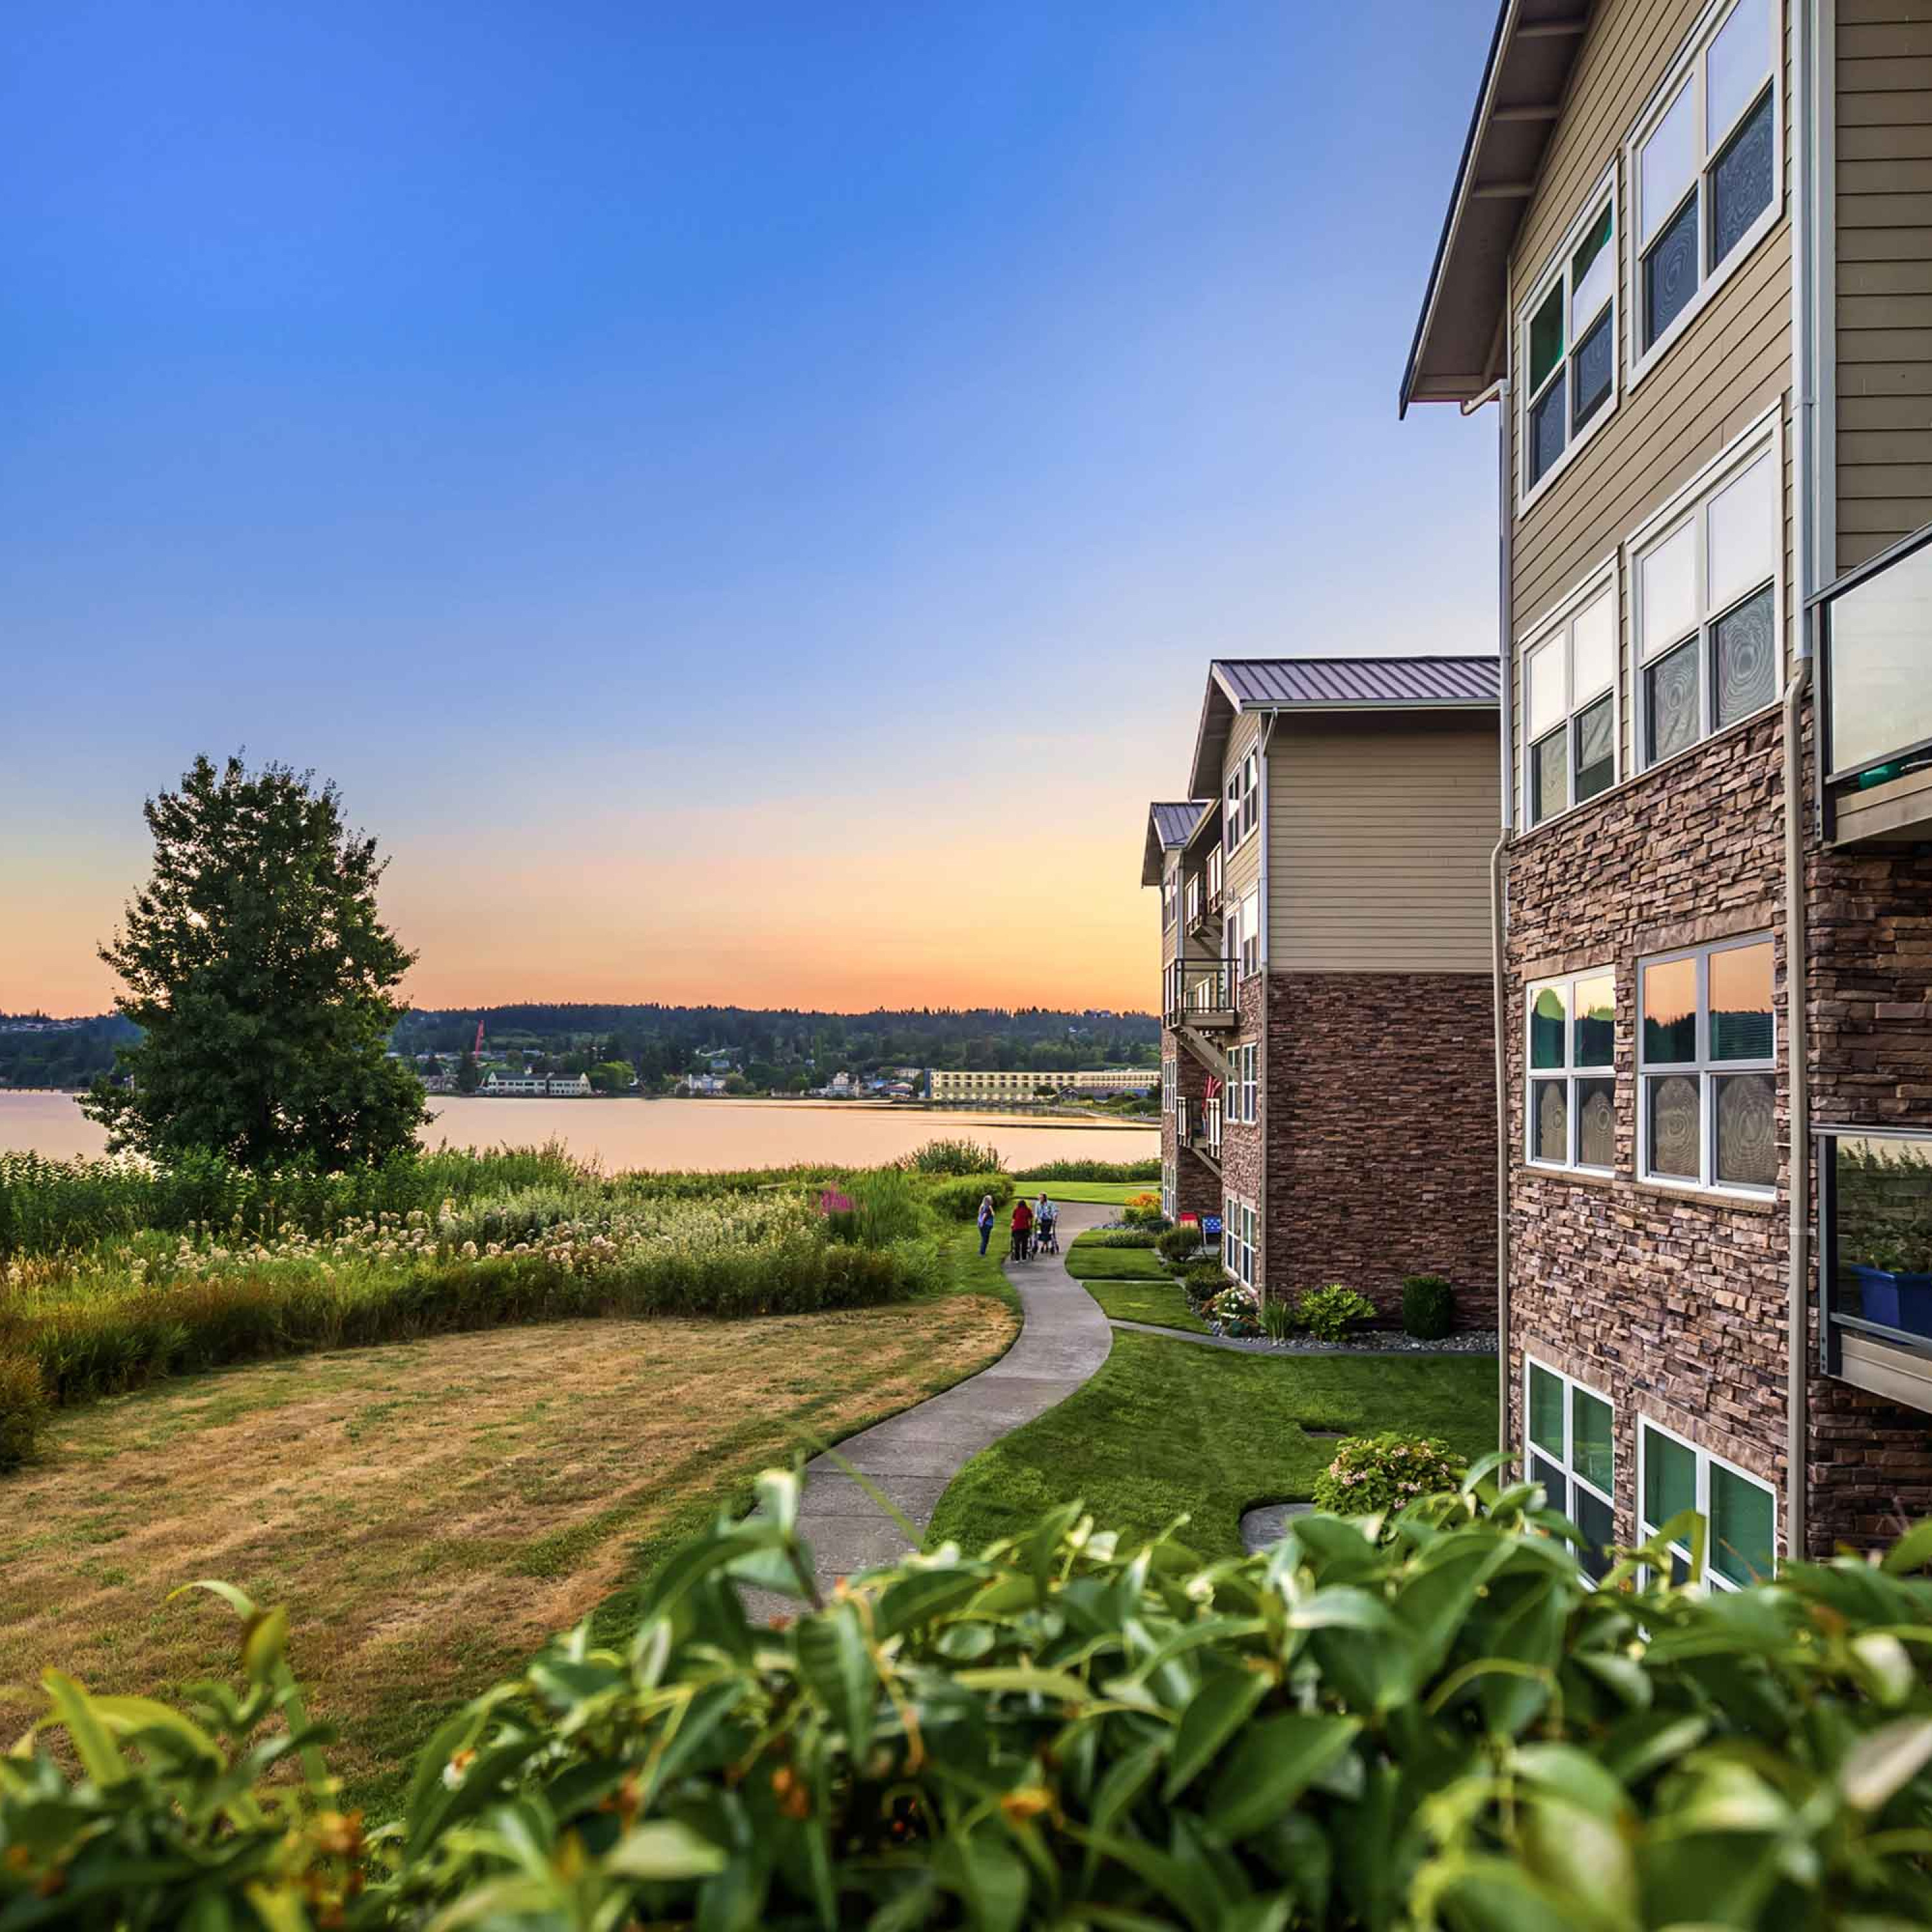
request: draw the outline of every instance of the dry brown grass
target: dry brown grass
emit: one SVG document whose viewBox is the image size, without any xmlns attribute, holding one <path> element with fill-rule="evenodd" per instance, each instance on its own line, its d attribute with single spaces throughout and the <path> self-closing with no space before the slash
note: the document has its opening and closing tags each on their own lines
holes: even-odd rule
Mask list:
<svg viewBox="0 0 1932 1932">
<path fill-rule="evenodd" d="M 291 1614 L 290 1659 L 311 1692 L 311 1710 L 343 1732 L 331 1761 L 379 1809 L 435 1716 L 520 1662 L 551 1632 L 572 1625 L 634 1575 L 640 1550 L 689 1528 L 804 1438 L 830 1441 L 944 1388 L 998 1356 L 1018 1328 L 1012 1311 L 988 1298 L 958 1294 L 936 1305 L 730 1323 L 577 1322 L 297 1358 L 174 1383 L 58 1418 L 45 1460 L 0 1484 L 0 1687 L 26 1684 L 55 1664 L 98 1690 L 166 1694 L 232 1669 L 236 1628 L 229 1612 L 202 1598 L 166 1603 L 169 1591 L 200 1577 L 223 1577 Z M 37 1701 L 0 1688 L 0 1748 L 29 1722 Z"/>
</svg>

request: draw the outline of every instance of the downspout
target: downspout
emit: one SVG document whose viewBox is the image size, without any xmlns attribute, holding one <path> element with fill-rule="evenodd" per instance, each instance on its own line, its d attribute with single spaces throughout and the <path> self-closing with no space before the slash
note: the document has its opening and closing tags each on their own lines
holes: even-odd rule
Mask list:
<svg viewBox="0 0 1932 1932">
<path fill-rule="evenodd" d="M 1509 1358 L 1510 1287 L 1509 1170 L 1513 1139 L 1508 1094 L 1508 1045 L 1510 1015 L 1506 964 L 1505 858 L 1514 827 L 1514 778 L 1512 676 L 1513 590 L 1513 522 L 1510 479 L 1511 389 L 1507 375 L 1483 395 L 1462 405 L 1467 415 L 1493 399 L 1498 406 L 1498 478 L 1499 713 L 1501 801 L 1499 833 L 1490 860 L 1490 917 L 1492 959 L 1496 1115 L 1496 1318 L 1498 1350 L 1498 1449 L 1506 1455 L 1510 1449 L 1510 1406 L 1512 1383 Z"/>
<path fill-rule="evenodd" d="M 1789 1246 L 1787 1289 L 1786 1558 L 1802 1561 L 1808 1553 L 1810 1141 L 1806 1019 L 1805 796 L 1802 736 L 1803 699 L 1810 670 L 1810 596 L 1816 585 L 1810 501 L 1815 399 L 1812 254 L 1817 230 L 1811 200 L 1818 190 L 1814 146 L 1819 121 L 1813 98 L 1814 0 L 1794 0 L 1792 68 L 1796 177 L 1792 192 L 1792 356 L 1797 392 L 1792 413 L 1793 536 L 1796 655 L 1786 682 L 1782 706 L 1785 894 L 1786 1041 L 1787 1058 Z"/>
<path fill-rule="evenodd" d="M 1270 880 L 1270 817 L 1269 765 L 1272 739 L 1280 712 L 1270 710 L 1261 726 L 1258 762 L 1259 808 L 1258 900 L 1260 922 L 1258 953 L 1262 981 L 1260 1039 L 1258 1058 L 1262 1070 L 1260 1119 L 1256 1124 L 1262 1142 L 1258 1150 L 1256 1211 L 1261 1238 L 1261 1296 L 1265 1300 L 1268 1291 L 1268 1257 L 1271 1240 L 1268 1212 L 1269 1166 L 1266 1133 L 1273 1082 L 1270 1070 L 1269 970 L 1271 895 Z"/>
</svg>

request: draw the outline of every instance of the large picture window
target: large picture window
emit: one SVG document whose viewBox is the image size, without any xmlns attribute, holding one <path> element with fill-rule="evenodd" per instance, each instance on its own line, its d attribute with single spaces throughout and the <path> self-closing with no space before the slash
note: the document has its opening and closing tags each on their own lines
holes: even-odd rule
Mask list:
<svg viewBox="0 0 1932 1932">
<path fill-rule="evenodd" d="M 1772 942 L 1766 938 L 1732 942 L 1643 962 L 1639 972 L 1640 1169 L 1646 1179 L 1677 1184 L 1768 1195 L 1777 1178 L 1775 1023 Z"/>
<path fill-rule="evenodd" d="M 1636 249 L 1632 287 L 1636 314 L 1633 382 L 1661 355 L 1775 220 L 1781 195 L 1781 134 L 1778 81 L 1783 8 L 1780 0 L 1730 0 L 1714 7 L 1629 142 L 1627 166 L 1632 187 Z"/>
<path fill-rule="evenodd" d="M 1775 1563 L 1776 1497 L 1769 1486 L 1646 1418 L 1639 1427 L 1640 1539 L 1648 1542 L 1684 1510 L 1696 1510 L 1706 1518 L 1706 1564 L 1702 1578 L 1696 1572 L 1690 1545 L 1672 1540 L 1671 1580 L 1677 1585 L 1702 1581 L 1714 1589 L 1732 1590 L 1772 1576 Z"/>
<path fill-rule="evenodd" d="M 1782 679 L 1778 586 L 1783 532 L 1780 454 L 1775 438 L 1763 438 L 1724 464 L 1688 500 L 1670 507 L 1633 540 L 1631 572 L 1639 698 L 1640 764 L 1650 766 L 1778 700 Z"/>
<path fill-rule="evenodd" d="M 1616 381 L 1618 256 L 1613 179 L 1605 179 L 1520 313 L 1521 496 L 1525 505 L 1546 484 L 1615 406 Z"/>
<path fill-rule="evenodd" d="M 1545 1488 L 1551 1506 L 1575 1523 L 1588 1540 L 1578 1552 L 1579 1564 L 1593 1580 L 1600 1580 L 1610 1567 L 1614 1532 L 1613 1406 L 1603 1396 L 1532 1358 L 1526 1358 L 1525 1410 L 1528 1474 Z"/>
<path fill-rule="evenodd" d="M 1613 975 L 1605 969 L 1540 983 L 1528 988 L 1527 1006 L 1528 1121 L 1527 1159 L 1536 1165 L 1605 1172 L 1612 1171 L 1616 1161 L 1615 994 Z"/>
<path fill-rule="evenodd" d="M 1524 790 L 1529 823 L 1536 825 L 1609 789 L 1617 780 L 1617 706 L 1618 622 L 1615 567 L 1559 617 L 1524 654 L 1526 766 Z"/>
</svg>

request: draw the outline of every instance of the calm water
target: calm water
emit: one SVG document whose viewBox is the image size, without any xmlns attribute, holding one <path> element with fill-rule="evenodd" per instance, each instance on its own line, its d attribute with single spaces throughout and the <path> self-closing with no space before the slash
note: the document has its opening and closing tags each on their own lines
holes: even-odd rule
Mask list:
<svg viewBox="0 0 1932 1932">
<path fill-rule="evenodd" d="M 578 1155 L 598 1159 L 607 1168 L 735 1169 L 813 1161 L 859 1166 L 887 1161 L 936 1137 L 964 1136 L 996 1146 L 1011 1166 L 1062 1158 L 1130 1160 L 1159 1157 L 1158 1129 L 1028 1120 L 992 1113 L 913 1112 L 855 1102 L 812 1103 L 718 1099 L 694 1100 L 485 1099 L 438 1096 L 425 1142 L 485 1146 L 562 1142 Z M 30 1150 L 57 1157 L 104 1152 L 104 1135 L 68 1095 L 0 1092 L 0 1150 Z"/>
</svg>

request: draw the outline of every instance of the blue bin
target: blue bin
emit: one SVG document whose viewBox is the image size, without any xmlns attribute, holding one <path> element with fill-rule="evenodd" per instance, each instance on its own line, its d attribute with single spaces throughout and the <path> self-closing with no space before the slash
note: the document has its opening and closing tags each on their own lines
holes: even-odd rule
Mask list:
<svg viewBox="0 0 1932 1932">
<path fill-rule="evenodd" d="M 1860 1283 L 1862 1316 L 1864 1319 L 1918 1335 L 1932 1336 L 1932 1273 L 1898 1273 L 1853 1263 L 1850 1270 Z"/>
</svg>

